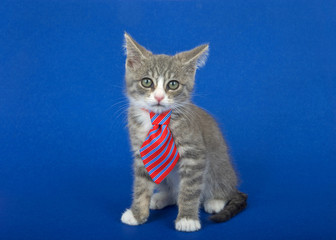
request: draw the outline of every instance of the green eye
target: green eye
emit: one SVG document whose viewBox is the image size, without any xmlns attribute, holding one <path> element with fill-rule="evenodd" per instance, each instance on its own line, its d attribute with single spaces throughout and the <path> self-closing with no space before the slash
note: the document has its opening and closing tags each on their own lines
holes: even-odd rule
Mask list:
<svg viewBox="0 0 336 240">
<path fill-rule="evenodd" d="M 141 80 L 141 85 L 146 88 L 150 88 L 151 87 L 153 83 L 151 79 L 147 78 L 145 78 Z"/>
<path fill-rule="evenodd" d="M 179 82 L 175 80 L 173 80 L 168 83 L 168 88 L 172 90 L 176 90 L 179 86 Z"/>
</svg>

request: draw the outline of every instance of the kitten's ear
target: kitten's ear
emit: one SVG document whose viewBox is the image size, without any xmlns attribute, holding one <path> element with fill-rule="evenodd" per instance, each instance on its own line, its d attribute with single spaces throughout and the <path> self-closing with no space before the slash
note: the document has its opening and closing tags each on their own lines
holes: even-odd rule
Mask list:
<svg viewBox="0 0 336 240">
<path fill-rule="evenodd" d="M 207 44 L 203 44 L 191 50 L 179 53 L 175 56 L 184 64 L 187 65 L 192 64 L 195 68 L 196 69 L 201 67 L 204 66 L 208 55 L 209 49 L 209 45 Z"/>
<path fill-rule="evenodd" d="M 147 50 L 136 42 L 129 34 L 125 32 L 124 35 L 125 39 L 125 43 L 124 46 L 126 50 L 127 59 L 126 60 L 126 67 L 134 70 L 138 68 L 141 65 L 142 61 L 150 57 L 152 54 L 151 52 Z"/>
</svg>

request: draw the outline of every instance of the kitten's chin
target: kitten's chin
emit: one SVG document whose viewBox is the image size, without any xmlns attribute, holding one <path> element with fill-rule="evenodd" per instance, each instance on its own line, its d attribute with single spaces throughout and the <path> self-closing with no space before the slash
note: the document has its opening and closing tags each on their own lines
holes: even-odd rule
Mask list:
<svg viewBox="0 0 336 240">
<path fill-rule="evenodd" d="M 154 105 L 156 106 L 151 106 L 146 110 L 148 110 L 157 114 L 160 114 L 168 110 L 169 110 L 169 108 L 165 106 L 161 105 Z"/>
<path fill-rule="evenodd" d="M 131 106 L 145 110 L 153 112 L 157 114 L 160 114 L 170 109 L 172 109 L 168 106 L 164 105 L 160 104 L 161 105 L 154 105 L 156 104 L 151 105 L 151 103 L 146 103 L 148 102 L 141 101 L 131 98 L 129 98 Z"/>
</svg>

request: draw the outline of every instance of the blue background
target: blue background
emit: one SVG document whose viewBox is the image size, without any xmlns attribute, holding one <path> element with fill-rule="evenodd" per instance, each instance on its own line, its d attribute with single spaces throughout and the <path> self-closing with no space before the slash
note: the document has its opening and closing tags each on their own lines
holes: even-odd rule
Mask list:
<svg viewBox="0 0 336 240">
<path fill-rule="evenodd" d="M 210 237 L 214 239 L 336 239 L 336 174 L 336 5 L 335 1 L 210 1 L 144 1 L 1 1 L 0 6 L 0 239 L 132 239 L 198 239 Z M 208 215 L 201 211 L 203 229 L 196 233 L 183 233 L 173 230 L 177 207 L 171 207 L 161 211 L 152 211 L 148 223 L 137 227 L 124 226 L 120 221 L 121 213 L 131 204 L 132 162 L 126 125 L 126 100 L 123 94 L 124 54 L 122 47 L 125 29 L 139 42 L 155 53 L 174 54 L 206 42 L 210 42 L 210 55 L 206 66 L 197 72 L 194 102 L 213 114 L 220 123 L 229 144 L 236 167 L 241 177 L 241 190 L 249 194 L 248 209 L 227 223 L 215 224 L 208 220 Z"/>
</svg>

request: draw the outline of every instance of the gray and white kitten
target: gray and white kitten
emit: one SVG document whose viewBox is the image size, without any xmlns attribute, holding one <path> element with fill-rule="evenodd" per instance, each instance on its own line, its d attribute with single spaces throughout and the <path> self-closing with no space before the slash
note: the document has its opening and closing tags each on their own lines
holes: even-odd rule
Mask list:
<svg viewBox="0 0 336 240">
<path fill-rule="evenodd" d="M 127 55 L 125 76 L 128 96 L 130 104 L 128 111 L 128 124 L 134 161 L 134 181 L 132 206 L 123 213 L 121 220 L 124 224 L 136 225 L 145 223 L 149 215 L 149 209 L 161 209 L 169 205 L 178 204 L 178 214 L 175 224 L 175 228 L 180 231 L 198 231 L 201 227 L 199 216 L 199 209 L 202 204 L 205 212 L 213 214 L 211 219 L 216 222 L 223 222 L 228 220 L 246 207 L 247 195 L 237 190 L 237 177 L 229 158 L 225 141 L 217 124 L 213 118 L 202 109 L 191 103 L 191 94 L 193 89 L 196 69 L 204 65 L 209 49 L 207 44 L 199 46 L 189 51 L 179 53 L 173 56 L 153 54 L 133 40 L 129 35 L 125 32 L 125 44 Z M 164 180 L 158 186 L 153 182 L 145 168 L 139 152 L 140 148 L 152 126 L 148 112 L 143 109 L 159 113 L 172 109 L 171 120 L 169 125 L 180 156 L 177 164 Z M 157 192 L 153 194 L 155 187 Z"/>
</svg>

